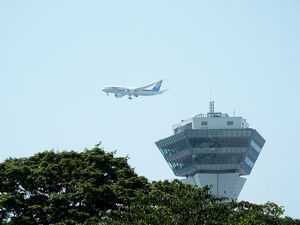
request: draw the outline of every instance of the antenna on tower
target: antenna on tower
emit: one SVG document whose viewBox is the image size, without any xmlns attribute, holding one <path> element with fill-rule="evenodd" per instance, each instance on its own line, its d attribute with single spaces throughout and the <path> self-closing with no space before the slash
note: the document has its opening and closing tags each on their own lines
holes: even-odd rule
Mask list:
<svg viewBox="0 0 300 225">
<path fill-rule="evenodd" d="M 214 101 L 210 101 L 209 104 L 209 112 L 212 114 L 214 114 Z"/>
</svg>

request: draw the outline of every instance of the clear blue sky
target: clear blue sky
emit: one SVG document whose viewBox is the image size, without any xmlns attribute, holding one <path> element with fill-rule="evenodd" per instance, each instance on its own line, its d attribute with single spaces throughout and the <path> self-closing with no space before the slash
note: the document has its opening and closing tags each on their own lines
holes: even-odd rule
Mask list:
<svg viewBox="0 0 300 225">
<path fill-rule="evenodd" d="M 212 93 L 216 110 L 245 117 L 251 126 L 257 129 L 266 140 L 265 146 L 240 195 L 240 199 L 258 203 L 273 201 L 285 207 L 287 215 L 300 218 L 299 203 L 300 144 L 299 140 L 300 112 L 299 100 L 300 94 L 300 4 L 299 0 L 197 1 L 120 1 L 76 1 L 72 0 L 56 1 L 16 1 L 0 1 L 0 162 L 9 157 L 29 156 L 44 149 L 75 150 L 80 151 L 101 141 L 108 152 L 117 149 L 120 156 L 130 155 L 130 163 L 139 174 L 153 180 L 175 178 L 153 142 L 172 134 L 171 126 L 179 121 L 208 111 L 208 102 Z M 165 79 L 163 87 L 171 90 L 162 96 L 139 98 L 130 101 L 126 98 L 118 99 L 100 92 L 103 86 L 111 84 L 138 86 L 161 79 Z"/>
</svg>

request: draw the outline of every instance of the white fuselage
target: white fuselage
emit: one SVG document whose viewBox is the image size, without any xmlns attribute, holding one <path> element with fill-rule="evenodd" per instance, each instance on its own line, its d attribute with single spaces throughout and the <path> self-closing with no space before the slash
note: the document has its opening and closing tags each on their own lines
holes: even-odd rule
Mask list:
<svg viewBox="0 0 300 225">
<path fill-rule="evenodd" d="M 131 95 L 146 96 L 162 94 L 163 92 L 164 91 L 160 91 L 146 90 L 147 89 L 140 91 L 136 92 L 132 89 L 127 88 L 123 87 L 114 86 L 110 87 L 106 87 L 102 90 L 108 94 L 114 94 L 127 95 Z"/>
</svg>

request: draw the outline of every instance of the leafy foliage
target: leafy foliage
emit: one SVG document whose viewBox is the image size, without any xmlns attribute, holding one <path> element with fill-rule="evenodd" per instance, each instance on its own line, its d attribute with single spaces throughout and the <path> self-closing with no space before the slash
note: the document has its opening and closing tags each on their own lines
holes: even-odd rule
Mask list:
<svg viewBox="0 0 300 225">
<path fill-rule="evenodd" d="M 224 221 L 229 215 L 230 209 L 229 205 L 220 198 L 210 195 L 208 187 L 200 189 L 190 185 L 186 185 L 177 180 L 171 182 L 167 181 L 153 182 L 150 190 L 147 194 L 140 193 L 130 206 L 119 207 L 119 209 L 108 213 L 106 221 L 106 224 L 164 224 L 168 225 L 185 224 L 221 224 L 220 221 Z"/>
<path fill-rule="evenodd" d="M 127 158 L 115 157 L 114 153 L 104 152 L 97 144 L 94 148 L 80 153 L 72 151 L 56 153 L 52 151 L 45 151 L 28 158 L 8 159 L 0 165 L 0 224 L 91 224 L 114 225 L 125 224 L 154 225 L 161 224 L 165 225 L 222 224 L 238 224 L 242 225 L 259 224 L 300 224 L 300 221 L 287 217 L 282 217 L 284 209 L 271 202 L 262 205 L 258 205 L 247 202 L 233 202 L 211 195 L 209 186 L 201 189 L 190 185 L 186 185 L 177 180 L 171 181 L 162 181 L 149 183 L 146 178 L 137 175 L 127 162 Z"/>
<path fill-rule="evenodd" d="M 283 218 L 282 215 L 284 211 L 283 208 L 278 206 L 274 203 L 269 202 L 263 205 L 257 205 L 245 201 L 239 202 L 229 202 L 228 200 L 214 196 L 210 194 L 210 189 L 207 187 L 201 189 L 194 186 L 182 184 L 179 180 L 175 180 L 171 182 L 167 181 L 153 182 L 150 191 L 146 194 L 139 194 L 130 206 L 123 206 L 108 213 L 102 224 L 118 225 L 119 224 L 134 224 L 147 225 L 151 224 L 178 225 L 196 225 L 200 224 L 207 225 L 220 225 L 224 224 L 241 225 L 251 225 L 255 224 L 260 225 L 289 225 L 300 224 L 300 220 L 295 220 L 287 217 Z"/>
<path fill-rule="evenodd" d="M 101 217 L 101 212 L 116 209 L 118 205 L 128 205 L 133 197 L 135 197 L 137 190 L 144 188 L 147 183 L 146 179 L 135 174 L 133 169 L 129 167 L 126 158 L 120 158 L 114 157 L 114 153 L 106 153 L 97 146 L 91 150 L 86 150 L 82 153 L 72 152 L 66 152 L 56 153 L 52 151 L 46 151 L 27 158 L 13 159 L 9 159 L 0 165 L 0 220 L 2 224 L 53 224 L 61 222 L 68 224 L 74 224 L 83 223 L 87 221 L 98 221 Z"/>
</svg>

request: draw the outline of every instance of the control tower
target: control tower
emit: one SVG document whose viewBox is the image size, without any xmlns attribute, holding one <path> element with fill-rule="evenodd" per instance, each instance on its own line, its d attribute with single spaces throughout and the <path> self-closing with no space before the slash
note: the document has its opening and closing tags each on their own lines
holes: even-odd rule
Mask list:
<svg viewBox="0 0 300 225">
<path fill-rule="evenodd" d="M 248 124 L 244 118 L 235 116 L 231 117 L 226 114 L 214 111 L 214 102 L 210 102 L 210 109 L 208 114 L 201 114 L 187 120 L 183 120 L 179 123 L 173 126 L 174 134 L 156 142 L 157 146 L 176 176 L 186 177 L 182 182 L 203 187 L 207 185 L 212 185 L 212 194 L 235 200 L 237 199 L 246 180 L 245 175 L 249 175 L 260 153 L 265 142 L 264 138 L 253 128 L 249 128 Z"/>
</svg>

